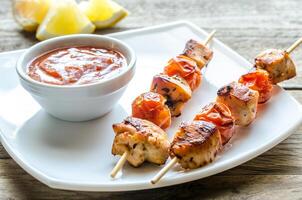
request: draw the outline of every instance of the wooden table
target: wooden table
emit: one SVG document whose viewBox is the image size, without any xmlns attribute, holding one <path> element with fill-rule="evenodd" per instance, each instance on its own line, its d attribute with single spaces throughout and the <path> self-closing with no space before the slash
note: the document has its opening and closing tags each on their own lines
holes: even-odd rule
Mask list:
<svg viewBox="0 0 302 200">
<path fill-rule="evenodd" d="M 204 199 L 302 199 L 302 125 L 290 137 L 266 153 L 242 165 L 235 168 L 214 176 L 185 184 L 158 189 L 134 192 L 104 193 L 98 193 L 63 191 L 51 189 L 39 182 L 29 175 L 17 165 L 0 145 L 0 199 L 65 199 L 69 198 L 78 199 L 96 198 L 117 199 L 140 199 L 144 198 L 157 199 L 179 198 Z M 302 2 L 298 0 L 269 0 L 265 1 L 259 0 L 243 0 L 239 1 L 229 0 L 130 0 L 119 0 L 119 2 L 131 11 L 131 15 L 116 27 L 99 33 L 106 33 L 138 28 L 179 20 L 188 20 L 207 30 L 218 29 L 216 37 L 251 61 L 254 56 L 263 49 L 271 47 L 278 48 L 286 48 L 298 38 L 302 36 Z M 11 12 L 10 0 L 0 0 L 0 52 L 25 48 L 37 42 L 33 34 L 24 32 L 15 24 Z M 298 77 L 281 85 L 302 104 L 302 47 L 293 53 L 293 58 L 298 66 Z"/>
</svg>

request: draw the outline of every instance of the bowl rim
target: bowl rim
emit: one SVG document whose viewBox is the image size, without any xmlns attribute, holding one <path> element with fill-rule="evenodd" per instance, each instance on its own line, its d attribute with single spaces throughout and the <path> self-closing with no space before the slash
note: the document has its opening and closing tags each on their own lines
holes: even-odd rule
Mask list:
<svg viewBox="0 0 302 200">
<path fill-rule="evenodd" d="M 16 70 L 19 77 L 30 84 L 47 88 L 60 89 L 69 89 L 84 88 L 102 85 L 115 80 L 129 72 L 135 65 L 137 57 L 135 52 L 129 45 L 122 41 L 118 39 L 112 37 L 100 35 L 88 34 L 73 34 L 71 35 L 61 36 L 49 39 L 38 43 L 25 50 L 25 51 L 19 58 L 16 64 Z M 129 55 L 129 62 L 127 62 L 127 66 L 123 67 L 121 71 L 110 77 L 91 83 L 84 84 L 78 85 L 58 85 L 41 82 L 35 80 L 28 76 L 23 67 L 24 65 L 24 58 L 30 54 L 36 49 L 49 45 L 56 42 L 64 42 L 65 39 L 77 40 L 78 39 L 84 39 L 87 38 L 92 38 L 96 40 L 107 40 L 112 41 L 119 46 L 124 47 Z M 41 55 L 48 52 L 57 49 L 61 48 L 54 48 L 54 49 L 46 51 L 40 54 Z M 25 65 L 27 69 L 27 67 L 28 63 Z M 34 57 L 30 62 L 34 59 Z M 80 46 L 82 45 L 77 45 Z"/>
</svg>

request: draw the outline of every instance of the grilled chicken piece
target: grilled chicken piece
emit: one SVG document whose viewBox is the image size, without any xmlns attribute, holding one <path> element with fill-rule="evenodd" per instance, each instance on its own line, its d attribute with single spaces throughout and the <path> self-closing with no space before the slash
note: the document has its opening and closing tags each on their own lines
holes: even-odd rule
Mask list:
<svg viewBox="0 0 302 200">
<path fill-rule="evenodd" d="M 142 94 L 135 99 L 132 104 L 132 116 L 137 118 L 144 119 L 145 119 L 152 122 L 162 128 L 165 129 L 169 127 L 171 123 L 171 114 L 169 109 L 167 105 L 165 105 L 166 99 L 161 95 L 157 93 L 151 92 L 147 92 Z"/>
<path fill-rule="evenodd" d="M 180 116 L 185 102 L 186 102 L 191 98 L 192 92 L 189 86 L 186 81 L 182 78 L 176 75 L 172 76 L 171 77 L 165 74 L 159 74 L 155 76 L 154 76 L 151 87 L 151 91 L 160 94 L 166 98 L 167 99 L 166 104 L 169 107 L 172 117 L 176 117 Z"/>
<path fill-rule="evenodd" d="M 296 76 L 296 68 L 294 63 L 287 52 L 283 50 L 273 49 L 269 49 L 265 51 L 264 51 L 258 55 L 255 59 L 255 67 L 258 69 L 263 69 L 267 71 L 273 84 L 276 84 L 285 80 L 291 79 L 292 78 Z"/>
<path fill-rule="evenodd" d="M 230 110 L 235 120 L 236 125 L 245 126 L 249 125 L 254 119 L 255 119 L 257 110 L 257 106 L 259 97 L 259 93 L 258 92 L 253 90 L 242 84 L 235 82 L 233 82 L 229 84 L 225 86 L 224 86 L 218 90 L 217 95 L 218 95 L 216 100 L 217 102 L 225 104 Z"/>
<path fill-rule="evenodd" d="M 221 136 L 222 142 L 223 146 L 224 145 L 230 140 L 233 135 L 235 131 L 235 121 L 230 112 L 229 108 L 225 105 L 221 103 L 215 102 L 216 103 L 211 103 L 202 108 L 201 112 L 196 115 L 194 119 L 195 120 L 202 120 L 214 123 L 217 127 L 219 130 Z"/>
<path fill-rule="evenodd" d="M 213 161 L 217 153 L 221 146 L 221 137 L 218 128 L 213 123 L 204 121 L 195 121 L 188 123 L 182 123 L 179 129 L 176 133 L 170 148 L 170 157 L 177 157 L 181 166 L 186 169 L 192 169 L 200 167 L 209 163 Z"/>
<path fill-rule="evenodd" d="M 207 65 L 212 58 L 213 56 L 213 51 L 208 48 L 207 46 L 192 39 L 187 42 L 184 50 L 183 55 L 187 56 L 196 61 L 197 64 L 200 69 Z"/>
<path fill-rule="evenodd" d="M 238 82 L 243 84 L 250 88 L 259 92 L 259 99 L 258 103 L 264 103 L 269 100 L 272 95 L 273 86 L 269 78 L 269 75 L 267 71 L 261 69 L 257 69 L 253 71 L 241 76 Z"/>
<path fill-rule="evenodd" d="M 112 155 L 123 155 L 124 151 L 129 151 L 129 155 L 127 158 L 127 160 L 132 166 L 137 167 L 141 165 L 145 161 L 146 161 L 160 165 L 165 163 L 169 155 L 169 149 L 170 143 L 169 143 L 167 135 L 161 128 L 149 121 L 132 117 L 127 117 L 122 123 L 114 124 L 113 129 L 115 133 L 115 136 L 112 147 Z"/>
<path fill-rule="evenodd" d="M 196 63 L 194 60 L 188 57 L 183 55 L 180 55 L 176 57 L 171 59 L 165 67 L 163 72 L 169 76 L 177 75 L 181 77 L 186 80 L 192 91 L 196 89 L 200 84 L 202 79 L 201 72 Z"/>
</svg>

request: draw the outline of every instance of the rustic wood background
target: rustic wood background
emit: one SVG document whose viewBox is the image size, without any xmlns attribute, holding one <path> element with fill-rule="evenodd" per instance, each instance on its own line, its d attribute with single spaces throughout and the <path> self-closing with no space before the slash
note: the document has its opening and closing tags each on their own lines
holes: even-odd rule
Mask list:
<svg viewBox="0 0 302 200">
<path fill-rule="evenodd" d="M 105 193 L 73 192 L 56 190 L 49 188 L 36 180 L 21 169 L 0 145 L 0 199 L 85 199 L 89 198 L 120 199 L 168 199 L 172 198 L 199 199 L 302 199 L 302 125 L 289 138 L 266 153 L 238 167 L 208 178 L 184 184 L 158 189 L 133 192 Z M 287 48 L 293 41 L 302 36 L 302 2 L 298 0 L 185 0 L 119 0 L 119 2 L 132 12 L 129 17 L 114 28 L 104 31 L 98 31 L 101 34 L 120 31 L 160 24 L 177 20 L 188 20 L 207 30 L 217 29 L 217 37 L 232 48 L 251 61 L 258 52 L 266 48 Z M 37 42 L 33 34 L 23 32 L 13 20 L 10 0 L 0 0 L 0 52 L 26 48 Z M 281 85 L 301 103 L 302 99 L 302 48 L 300 48 L 292 55 L 298 67 L 298 77 Z"/>
</svg>

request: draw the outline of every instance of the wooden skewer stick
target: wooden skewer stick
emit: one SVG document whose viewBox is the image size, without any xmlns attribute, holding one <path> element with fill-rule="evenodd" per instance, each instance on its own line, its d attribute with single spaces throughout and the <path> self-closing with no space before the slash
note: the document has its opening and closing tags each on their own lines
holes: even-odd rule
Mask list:
<svg viewBox="0 0 302 200">
<path fill-rule="evenodd" d="M 290 54 L 290 53 L 302 43 L 302 38 L 299 39 L 289 47 L 286 51 L 286 52 Z"/>
<path fill-rule="evenodd" d="M 207 37 L 204 42 L 204 45 L 207 45 L 213 38 L 216 32 L 216 30 L 213 30 Z"/>
<path fill-rule="evenodd" d="M 117 163 L 111 172 L 110 176 L 113 178 L 117 175 L 117 174 L 122 168 L 126 161 L 129 154 L 129 151 L 125 151 L 122 156 Z"/>
<path fill-rule="evenodd" d="M 156 184 L 170 169 L 171 168 L 178 162 L 178 158 L 174 157 L 171 161 L 156 174 L 151 181 L 152 184 Z"/>
<path fill-rule="evenodd" d="M 172 167 L 178 162 L 178 158 L 175 157 L 165 166 L 152 178 L 151 182 L 152 184 L 156 184 Z M 213 38 L 215 33 L 216 33 L 216 30 L 213 30 L 208 36 L 204 42 L 204 45 L 207 45 L 212 39 Z"/>
</svg>

